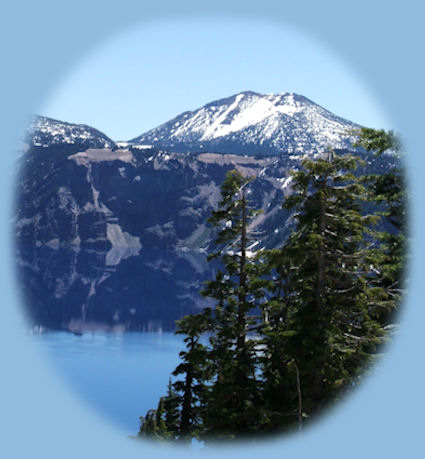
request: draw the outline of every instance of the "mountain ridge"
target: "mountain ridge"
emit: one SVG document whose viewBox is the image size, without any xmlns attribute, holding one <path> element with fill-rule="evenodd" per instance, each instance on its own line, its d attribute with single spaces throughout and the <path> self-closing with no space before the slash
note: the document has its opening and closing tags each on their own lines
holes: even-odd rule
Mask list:
<svg viewBox="0 0 425 459">
<path fill-rule="evenodd" d="M 165 150 L 184 153 L 192 153 L 205 151 L 266 156 L 285 154 L 310 154 L 323 151 L 330 147 L 341 149 L 347 148 L 352 144 L 348 131 L 361 126 L 332 113 L 304 96 L 289 92 L 277 94 L 262 94 L 251 91 L 246 91 L 225 98 L 210 102 L 193 111 L 186 111 L 172 119 L 130 140 L 129 143 L 137 145 L 148 144 Z"/>
<path fill-rule="evenodd" d="M 114 140 L 101 131 L 87 124 L 72 123 L 36 114 L 24 134 L 33 146 L 70 145 L 79 145 L 83 148 L 116 148 L 120 145 L 131 145 L 141 147 L 148 146 L 167 151 L 181 153 L 191 153 L 208 152 L 257 156 L 271 156 L 285 154 L 312 154 L 323 151 L 330 147 L 341 149 L 351 148 L 351 139 L 348 131 L 361 127 L 360 125 L 336 115 L 304 96 L 290 92 L 262 94 L 247 90 L 231 96 L 209 102 L 197 109 L 186 111 L 138 136 L 126 141 Z"/>
</svg>

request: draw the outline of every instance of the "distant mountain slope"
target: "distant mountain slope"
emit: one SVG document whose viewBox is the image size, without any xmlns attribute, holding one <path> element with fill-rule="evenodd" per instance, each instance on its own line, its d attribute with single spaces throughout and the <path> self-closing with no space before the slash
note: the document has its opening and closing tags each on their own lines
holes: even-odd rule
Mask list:
<svg viewBox="0 0 425 459">
<path fill-rule="evenodd" d="M 248 91 L 227 98 L 212 102 L 197 110 L 185 112 L 170 121 L 131 140 L 131 143 L 153 145 L 158 148 L 176 152 L 195 152 L 208 151 L 212 152 L 269 156 L 285 154 L 311 154 L 323 151 L 330 146 L 339 149 L 350 148 L 350 141 L 347 131 L 360 126 L 333 114 L 303 96 L 291 93 L 264 95 Z"/>
<path fill-rule="evenodd" d="M 41 116 L 34 116 L 26 131 L 25 136 L 26 141 L 31 145 L 28 146 L 51 147 L 57 145 L 75 145 L 82 149 L 93 148 L 112 148 L 116 146 L 114 141 L 109 138 L 104 134 L 96 129 L 83 124 L 73 124 Z"/>
</svg>

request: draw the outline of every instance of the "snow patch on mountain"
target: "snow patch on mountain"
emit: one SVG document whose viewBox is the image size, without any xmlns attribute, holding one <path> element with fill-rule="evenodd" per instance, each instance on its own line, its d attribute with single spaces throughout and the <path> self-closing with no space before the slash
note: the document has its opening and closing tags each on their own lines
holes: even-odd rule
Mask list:
<svg viewBox="0 0 425 459">
<path fill-rule="evenodd" d="M 276 96 L 267 96 L 263 98 L 245 99 L 243 93 L 236 96 L 234 103 L 229 106 L 220 107 L 219 111 L 215 112 L 215 116 L 212 122 L 204 131 L 200 140 L 208 140 L 229 135 L 230 133 L 240 131 L 264 121 L 265 120 L 278 114 L 283 114 L 291 117 L 296 113 L 301 110 L 299 104 L 295 104 L 293 96 L 287 100 L 287 103 L 283 105 L 276 105 Z M 204 114 L 205 109 L 202 109 L 200 113 Z"/>
</svg>

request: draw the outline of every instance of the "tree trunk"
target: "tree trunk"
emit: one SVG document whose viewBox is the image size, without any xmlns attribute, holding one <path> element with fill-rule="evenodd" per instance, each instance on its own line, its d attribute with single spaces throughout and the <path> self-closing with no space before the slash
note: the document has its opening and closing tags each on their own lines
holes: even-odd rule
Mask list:
<svg viewBox="0 0 425 459">
<path fill-rule="evenodd" d="M 326 204 L 323 192 L 326 185 L 327 176 L 325 176 L 321 185 L 320 196 L 319 233 L 321 237 L 318 251 L 317 264 L 317 295 L 316 300 L 317 322 L 319 329 L 319 334 L 325 319 L 324 315 L 325 311 L 325 285 L 326 281 L 325 276 L 325 244 L 323 238 L 325 234 L 326 224 Z M 323 378 L 321 370 L 322 370 L 326 358 L 323 352 L 321 356 L 317 356 L 317 367 L 314 375 L 313 386 L 313 395 L 316 400 L 320 400 L 323 393 Z M 325 339 L 325 336 L 320 336 L 320 339 Z"/>
<path fill-rule="evenodd" d="M 193 377 L 189 368 L 186 374 L 185 383 L 185 387 L 183 397 L 181 417 L 180 426 L 180 440 L 185 441 L 189 441 L 190 438 L 189 433 L 192 422 L 192 387 Z M 193 348 L 194 342 L 192 337 L 191 345 Z"/>
<path fill-rule="evenodd" d="M 246 281 L 246 250 L 247 240 L 246 227 L 247 223 L 246 218 L 246 203 L 245 190 L 242 190 L 242 199 L 241 201 L 242 207 L 241 211 L 242 215 L 241 242 L 241 251 L 239 273 L 239 284 L 238 307 L 238 324 L 240 329 L 237 341 L 237 348 L 238 352 L 242 357 L 245 353 L 246 327 L 245 307 L 247 290 Z"/>
</svg>

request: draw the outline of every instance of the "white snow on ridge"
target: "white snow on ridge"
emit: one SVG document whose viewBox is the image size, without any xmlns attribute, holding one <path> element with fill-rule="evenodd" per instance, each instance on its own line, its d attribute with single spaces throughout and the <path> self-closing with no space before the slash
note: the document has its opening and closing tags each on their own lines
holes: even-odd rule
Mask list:
<svg viewBox="0 0 425 459">
<path fill-rule="evenodd" d="M 153 145 L 145 144 L 132 144 L 132 148 L 135 148 L 141 150 L 149 150 L 153 148 Z"/>
</svg>

